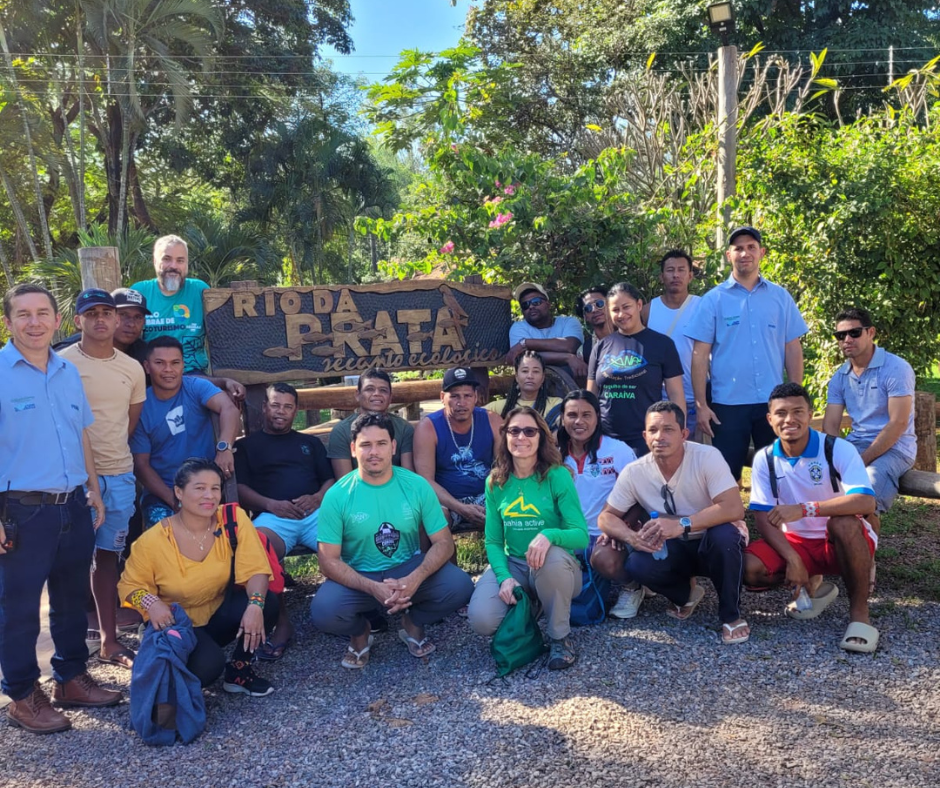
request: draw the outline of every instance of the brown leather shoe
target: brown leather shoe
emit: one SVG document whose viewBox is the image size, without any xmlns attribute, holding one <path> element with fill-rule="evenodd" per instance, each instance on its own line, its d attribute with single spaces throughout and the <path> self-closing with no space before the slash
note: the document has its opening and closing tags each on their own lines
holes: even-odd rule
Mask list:
<svg viewBox="0 0 940 788">
<path fill-rule="evenodd" d="M 53 693 L 53 703 L 61 707 L 102 707 L 115 705 L 121 701 L 122 693 L 118 691 L 107 690 L 99 687 L 89 674 L 85 672 L 71 680 L 64 683 L 55 682 Z"/>
<path fill-rule="evenodd" d="M 72 727 L 69 719 L 62 713 L 52 708 L 48 697 L 37 682 L 31 694 L 21 700 L 11 702 L 7 709 L 7 716 L 10 724 L 19 727 L 36 734 L 49 734 L 67 730 Z"/>
</svg>

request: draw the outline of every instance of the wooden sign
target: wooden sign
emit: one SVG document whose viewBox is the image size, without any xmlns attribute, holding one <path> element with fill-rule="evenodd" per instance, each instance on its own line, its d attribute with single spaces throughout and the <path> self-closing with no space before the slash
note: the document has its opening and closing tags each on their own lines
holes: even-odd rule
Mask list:
<svg viewBox="0 0 940 788">
<path fill-rule="evenodd" d="M 231 377 L 245 384 L 356 374 L 375 366 L 391 370 L 437 369 L 460 365 L 494 366 L 508 350 L 511 292 L 507 287 L 428 280 L 418 280 L 358 286 L 327 286 L 291 288 L 209 289 L 203 293 L 209 354 L 213 375 Z"/>
</svg>

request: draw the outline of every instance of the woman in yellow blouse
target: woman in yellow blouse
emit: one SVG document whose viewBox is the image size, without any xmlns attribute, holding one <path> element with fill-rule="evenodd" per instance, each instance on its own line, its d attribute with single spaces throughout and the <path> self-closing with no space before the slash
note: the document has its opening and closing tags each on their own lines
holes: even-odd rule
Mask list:
<svg viewBox="0 0 940 788">
<path fill-rule="evenodd" d="M 274 691 L 271 683 L 253 673 L 252 654 L 265 641 L 265 632 L 272 630 L 277 618 L 277 597 L 268 591 L 270 565 L 255 528 L 243 510 L 237 509 L 237 548 L 235 552 L 235 586 L 234 593 L 226 594 L 230 583 L 232 547 L 223 527 L 220 507 L 224 475 L 213 461 L 193 458 L 184 462 L 175 476 L 174 491 L 180 510 L 143 533 L 134 543 L 119 585 L 119 597 L 140 611 L 158 631 L 174 623 L 169 605 L 177 602 L 192 620 L 197 643 L 186 664 L 205 688 L 225 673 L 223 688 L 229 692 L 262 697 Z M 236 640 L 231 660 L 226 663 L 223 648 Z"/>
</svg>

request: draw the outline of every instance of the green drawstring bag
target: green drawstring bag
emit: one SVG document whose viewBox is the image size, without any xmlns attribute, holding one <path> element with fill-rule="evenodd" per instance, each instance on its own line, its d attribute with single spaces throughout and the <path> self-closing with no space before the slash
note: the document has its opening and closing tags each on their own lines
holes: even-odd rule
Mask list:
<svg viewBox="0 0 940 788">
<path fill-rule="evenodd" d="M 491 644 L 491 653 L 497 665 L 497 676 L 503 677 L 535 660 L 547 650 L 541 631 L 534 616 L 528 595 L 524 591 L 520 585 L 513 588 L 513 594 L 517 601 L 515 605 L 510 606 L 508 611 L 493 637 Z"/>
</svg>

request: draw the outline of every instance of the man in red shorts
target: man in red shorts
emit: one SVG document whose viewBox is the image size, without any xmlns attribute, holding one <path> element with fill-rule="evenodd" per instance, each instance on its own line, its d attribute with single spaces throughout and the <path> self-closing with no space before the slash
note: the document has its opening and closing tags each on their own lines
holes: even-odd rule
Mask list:
<svg viewBox="0 0 940 788">
<path fill-rule="evenodd" d="M 811 430 L 812 402 L 805 388 L 793 382 L 776 386 L 770 394 L 768 420 L 778 438 L 770 447 L 758 451 L 753 460 L 750 507 L 761 537 L 745 549 L 744 584 L 751 589 L 766 588 L 787 584 L 793 588 L 795 600 L 787 606 L 787 614 L 798 619 L 816 618 L 839 594 L 835 584 L 823 582 L 823 575 L 842 575 L 849 595 L 850 623 L 839 646 L 847 651 L 873 653 L 878 645 L 878 631 L 869 624 L 868 577 L 878 536 L 864 518 L 875 512 L 875 497 L 862 459 L 851 443 Z M 806 609 L 799 609 L 797 601 L 802 589 L 807 592 Z"/>
</svg>

